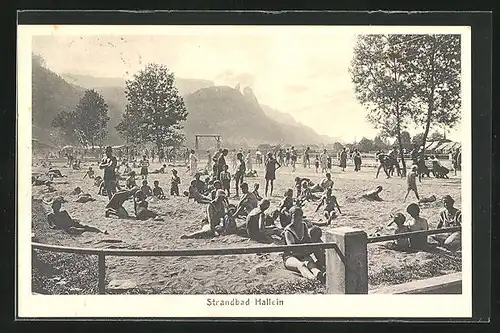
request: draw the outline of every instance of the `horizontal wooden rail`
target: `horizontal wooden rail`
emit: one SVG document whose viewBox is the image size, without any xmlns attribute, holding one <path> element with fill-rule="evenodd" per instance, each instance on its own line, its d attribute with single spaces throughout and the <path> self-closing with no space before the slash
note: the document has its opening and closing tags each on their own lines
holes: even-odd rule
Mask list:
<svg viewBox="0 0 500 333">
<path fill-rule="evenodd" d="M 461 227 L 451 227 L 449 228 L 444 228 L 428 230 L 423 231 L 419 231 L 404 233 L 385 236 L 369 237 L 367 240 L 368 243 L 374 243 L 387 241 L 416 236 L 425 236 L 437 234 L 448 233 L 454 232 L 461 231 Z"/>
<path fill-rule="evenodd" d="M 44 244 L 36 243 L 32 243 L 32 249 L 44 250 L 54 252 L 75 253 L 93 255 L 118 256 L 132 256 L 137 257 L 142 256 L 159 256 L 163 257 L 186 256 L 201 256 L 224 255 L 248 254 L 281 252 L 293 250 L 308 250 L 337 248 L 336 243 L 316 243 L 295 245 L 273 246 L 224 248 L 204 249 L 189 249 L 167 250 L 135 250 L 113 249 L 80 248 L 72 247 L 68 247 Z"/>
</svg>

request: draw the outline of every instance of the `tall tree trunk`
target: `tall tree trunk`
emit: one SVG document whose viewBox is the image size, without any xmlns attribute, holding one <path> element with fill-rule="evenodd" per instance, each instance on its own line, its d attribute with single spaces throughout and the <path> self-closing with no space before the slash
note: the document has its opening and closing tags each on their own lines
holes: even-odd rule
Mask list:
<svg viewBox="0 0 500 333">
<path fill-rule="evenodd" d="M 399 113 L 399 104 L 400 103 L 396 102 L 396 135 L 399 147 L 399 152 L 401 159 L 402 168 L 401 173 L 402 171 L 402 176 L 406 176 L 406 165 L 404 157 L 403 146 L 403 144 L 401 134 L 401 121 Z"/>
<path fill-rule="evenodd" d="M 434 111 L 434 93 L 435 89 L 434 76 L 433 70 L 434 72 L 434 52 L 435 54 L 434 47 L 431 52 L 430 61 L 430 68 L 431 88 L 428 97 L 428 107 L 425 131 L 422 140 L 423 152 L 425 155 L 425 148 L 426 142 L 430 128 L 431 123 L 432 119 L 432 115 Z"/>
</svg>

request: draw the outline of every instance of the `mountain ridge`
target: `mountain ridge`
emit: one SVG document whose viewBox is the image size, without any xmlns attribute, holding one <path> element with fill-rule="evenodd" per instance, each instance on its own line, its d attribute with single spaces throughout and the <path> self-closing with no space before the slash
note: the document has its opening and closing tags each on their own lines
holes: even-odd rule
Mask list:
<svg viewBox="0 0 500 333">
<path fill-rule="evenodd" d="M 216 86 L 212 81 L 206 80 L 176 78 L 175 82 L 180 93 L 184 98 L 188 113 L 188 119 L 183 124 L 186 135 L 186 144 L 194 145 L 194 134 L 216 133 L 221 135 L 225 145 L 232 146 L 252 146 L 266 143 L 271 144 L 321 144 L 332 143 L 335 139 L 318 134 L 312 129 L 298 122 L 291 116 L 267 106 L 259 104 L 258 100 L 250 87 L 246 87 L 241 90 L 226 86 Z M 105 144 L 122 144 L 123 140 L 116 131 L 115 127 L 120 121 L 126 105 L 125 86 L 125 78 L 101 78 L 88 75 L 82 75 L 66 73 L 59 75 L 41 65 L 33 70 L 33 92 L 38 91 L 37 98 L 38 103 L 33 103 L 33 137 L 37 139 L 47 139 L 43 134 L 43 130 L 52 130 L 51 121 L 59 111 L 73 109 L 86 88 L 96 89 L 102 95 L 109 107 L 108 114 L 110 118 L 108 128 L 109 136 L 106 140 Z M 51 101 L 49 107 L 44 106 L 42 102 L 47 99 Z"/>
</svg>

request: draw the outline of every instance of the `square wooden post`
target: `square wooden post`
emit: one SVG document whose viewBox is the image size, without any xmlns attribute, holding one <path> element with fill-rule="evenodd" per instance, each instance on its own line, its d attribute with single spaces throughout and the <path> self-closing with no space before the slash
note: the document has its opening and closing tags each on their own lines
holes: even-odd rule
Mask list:
<svg viewBox="0 0 500 333">
<path fill-rule="evenodd" d="M 324 233 L 325 242 L 333 242 L 337 244 L 338 248 L 326 249 L 326 285 L 328 294 L 368 294 L 368 274 L 367 251 L 367 234 L 362 230 L 349 227 L 340 227 Z"/>
</svg>

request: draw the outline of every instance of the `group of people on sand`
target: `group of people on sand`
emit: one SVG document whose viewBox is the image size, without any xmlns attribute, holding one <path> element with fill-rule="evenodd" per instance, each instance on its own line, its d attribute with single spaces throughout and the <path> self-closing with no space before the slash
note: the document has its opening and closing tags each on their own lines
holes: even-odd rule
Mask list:
<svg viewBox="0 0 500 333">
<path fill-rule="evenodd" d="M 420 235 L 401 238 L 395 241 L 395 245 L 400 250 L 406 251 L 411 250 L 413 251 L 424 250 L 430 245 L 437 245 L 442 246 L 451 250 L 456 250 L 460 248 L 461 244 L 461 231 L 454 231 L 456 232 L 445 233 L 428 236 L 420 236 Z M 396 224 L 395 234 L 400 234 L 404 233 L 429 230 L 429 225 L 426 219 L 420 216 L 421 211 L 419 204 L 413 203 L 407 206 L 406 211 L 411 217 L 407 220 L 403 213 L 397 213 L 393 215 L 393 219 L 388 226 Z M 444 209 L 441 211 L 437 225 L 437 229 L 456 227 L 461 227 L 462 219 L 461 211 L 454 206 L 454 200 L 450 195 L 445 195 L 442 199 Z"/>
</svg>

